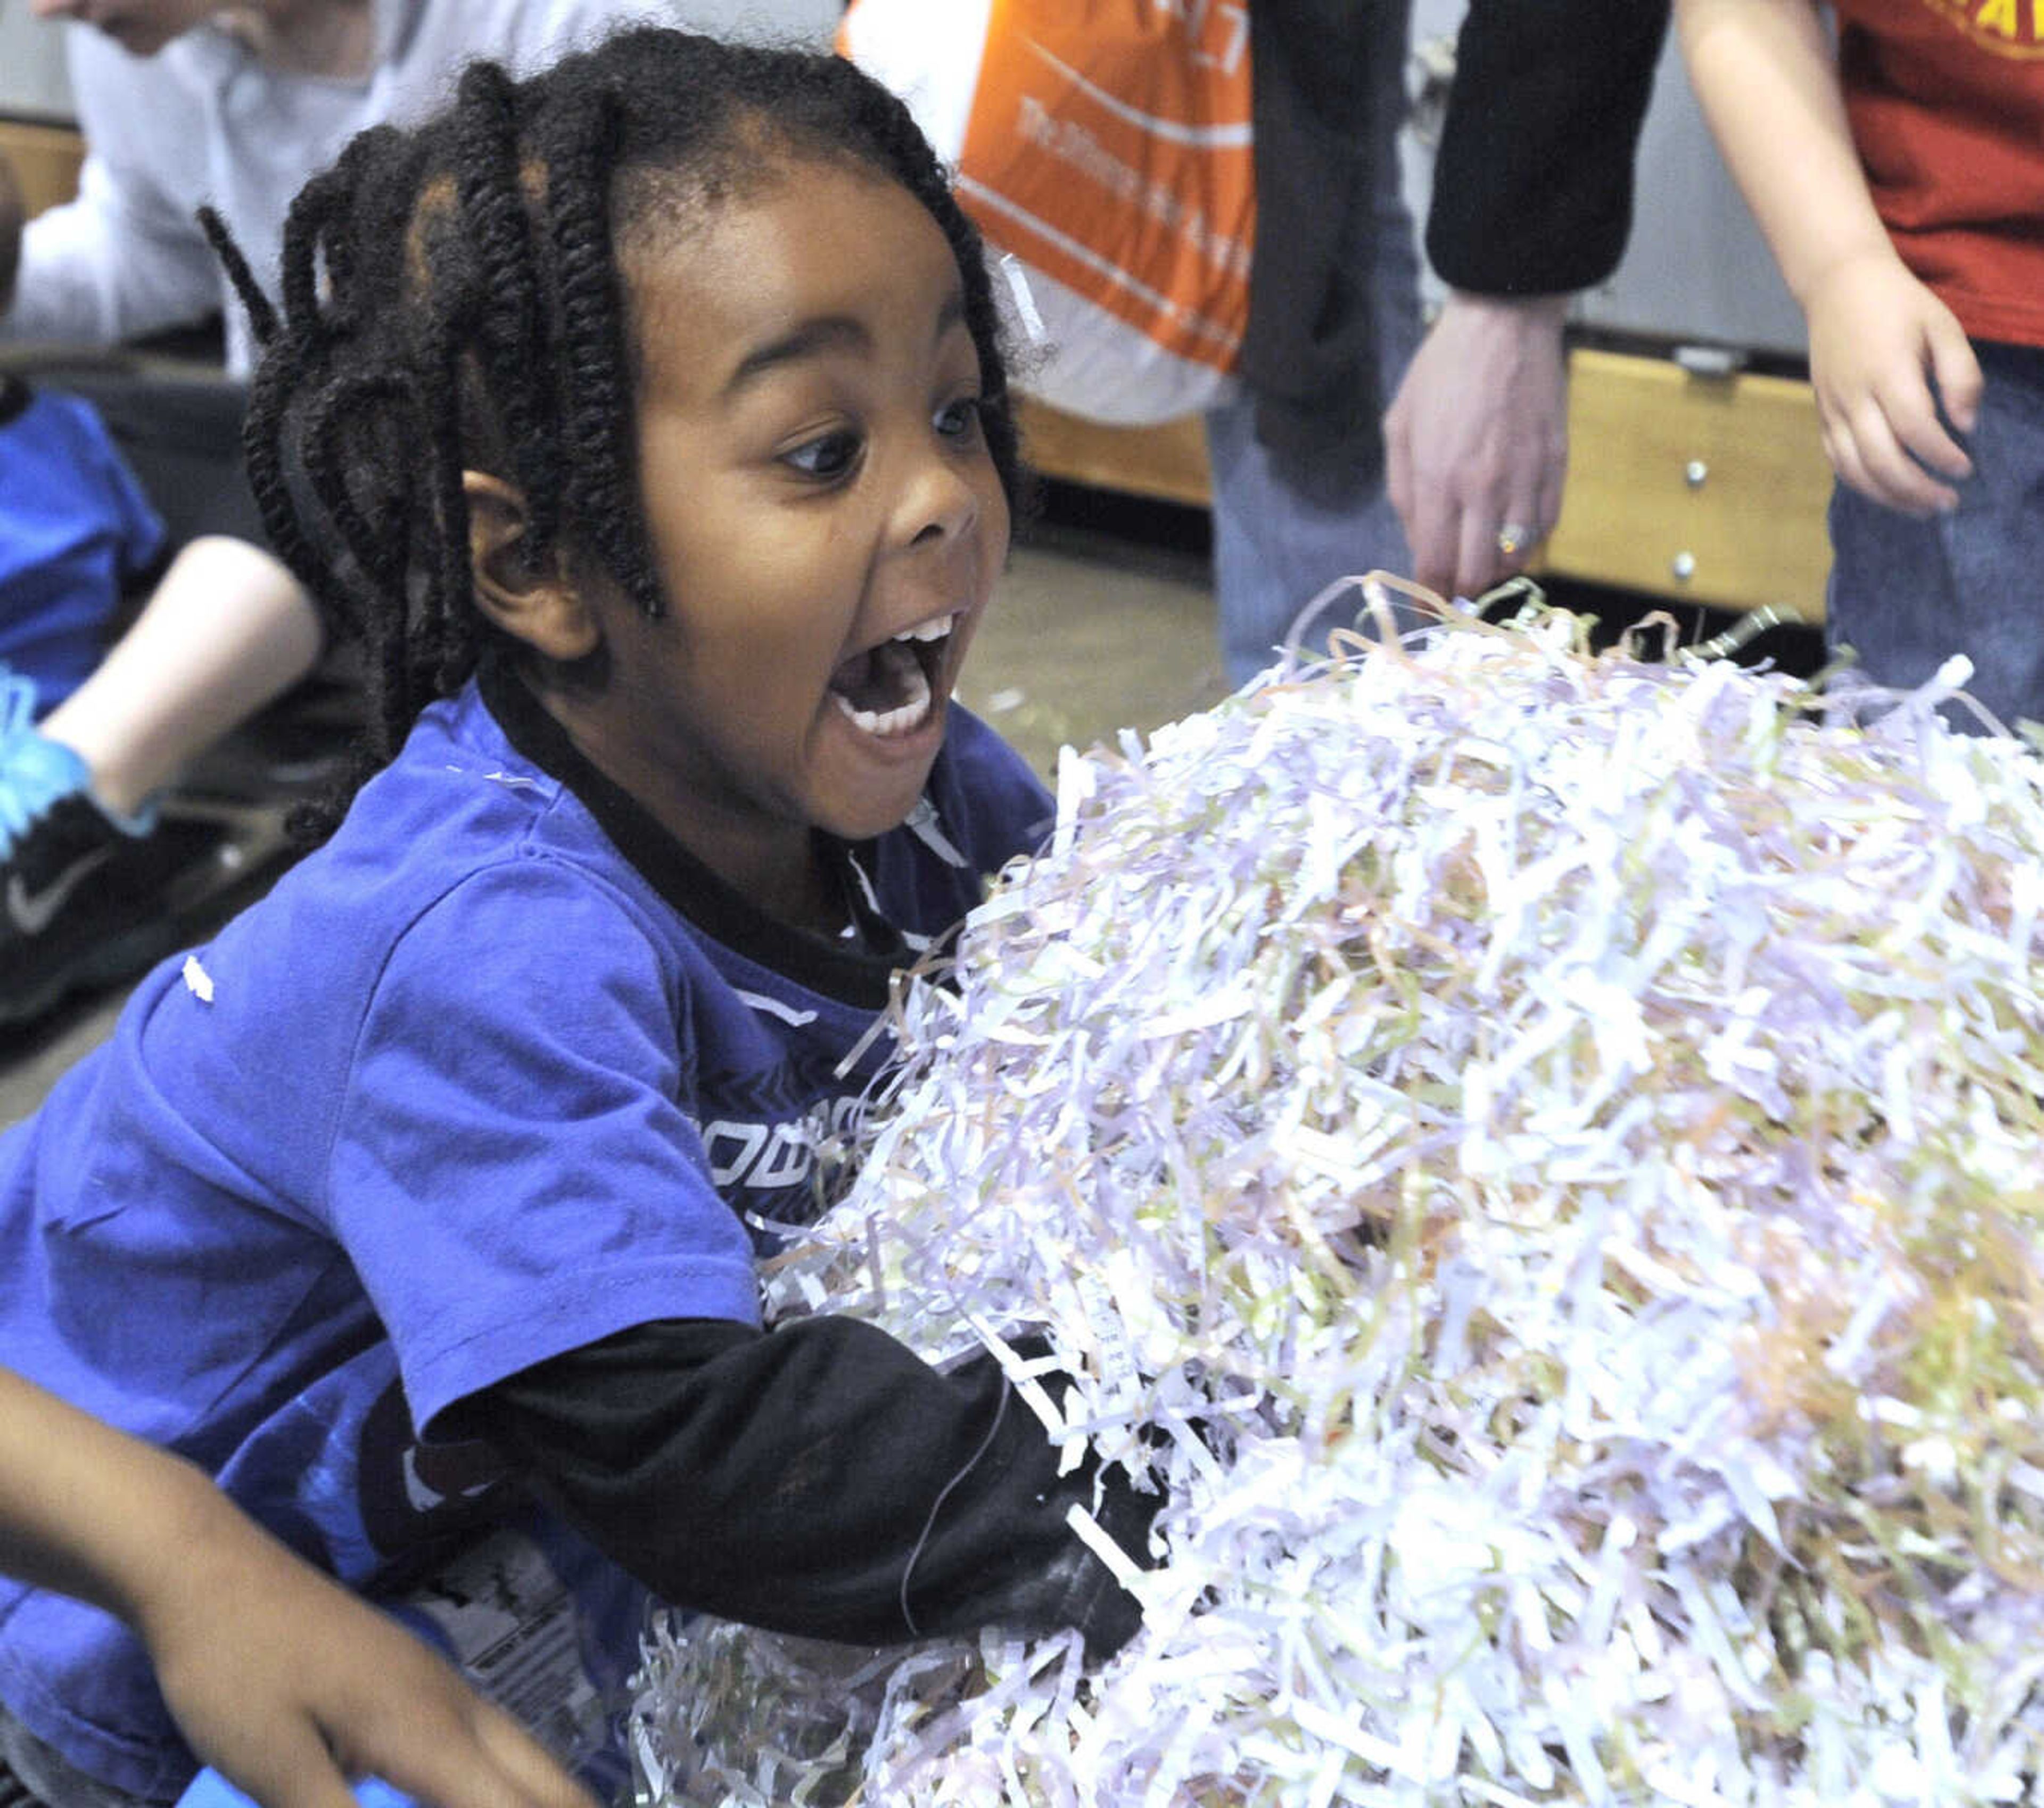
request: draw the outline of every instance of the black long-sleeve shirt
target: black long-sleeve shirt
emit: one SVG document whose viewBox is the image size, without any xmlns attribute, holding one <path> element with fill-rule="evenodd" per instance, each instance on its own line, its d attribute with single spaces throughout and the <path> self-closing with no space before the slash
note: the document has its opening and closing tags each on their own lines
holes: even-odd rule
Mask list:
<svg viewBox="0 0 2044 1808">
<path fill-rule="evenodd" d="M 1060 1477 L 1057 1449 L 989 1357 L 939 1372 L 875 1326 L 843 1317 L 801 1318 L 768 1333 L 719 1320 L 651 1321 L 536 1365 L 471 1399 L 464 1421 L 488 1438 L 605 1552 L 666 1600 L 778 1631 L 879 1645 L 994 1625 L 1025 1634 L 1078 1626 L 1096 1655 L 1124 1643 L 1140 1618 L 1135 1602 L 1066 1523 L 1068 1507 L 1093 1500 L 1093 1464 Z M 1106 1477 L 1102 1524 L 1140 1562 L 1159 1496 L 1138 1493 L 1117 1468 Z"/>
<path fill-rule="evenodd" d="M 1637 147 L 1669 16 L 1669 0 L 1473 0 L 1458 40 L 1457 67 L 1435 173 L 1426 238 L 1429 261 L 1450 286 L 1475 293 L 1507 295 L 1571 293 L 1604 280 L 1618 265 L 1630 231 Z"/>
</svg>

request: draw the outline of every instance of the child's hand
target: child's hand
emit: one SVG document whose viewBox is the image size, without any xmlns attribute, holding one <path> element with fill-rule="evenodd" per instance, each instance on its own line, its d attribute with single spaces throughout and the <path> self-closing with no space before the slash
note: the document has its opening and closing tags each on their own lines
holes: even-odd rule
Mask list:
<svg viewBox="0 0 2044 1808">
<path fill-rule="evenodd" d="M 1982 383 L 1980 366 L 1962 328 L 1947 306 L 1886 251 L 1849 258 L 1827 273 L 1805 299 L 1812 370 L 1827 453 L 1839 479 L 1877 502 L 1919 517 L 1957 506 L 1958 493 L 1935 474 L 1958 480 L 1972 474 L 1971 460 L 1938 417 L 1940 399 L 1948 420 L 1963 433 L 1974 425 Z"/>
<path fill-rule="evenodd" d="M 197 1756 L 267 1808 L 353 1808 L 345 1779 L 373 1774 L 435 1808 L 594 1808 L 592 1802 L 513 1720 L 473 1694 L 421 1641 L 269 1540 L 238 1522 L 222 1521 L 222 1536 L 208 1535 L 167 1555 L 161 1587 L 138 1605 L 137 1621 L 152 1655 L 164 1697 Z"/>
</svg>

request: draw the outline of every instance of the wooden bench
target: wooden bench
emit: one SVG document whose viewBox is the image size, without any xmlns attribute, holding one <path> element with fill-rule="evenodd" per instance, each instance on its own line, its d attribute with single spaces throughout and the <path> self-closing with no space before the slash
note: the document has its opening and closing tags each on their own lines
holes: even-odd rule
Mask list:
<svg viewBox="0 0 2044 1808">
<path fill-rule="evenodd" d="M 11 161 L 30 216 L 74 195 L 83 157 L 83 144 L 75 129 L 53 124 L 0 117 L 0 151 Z"/>
</svg>

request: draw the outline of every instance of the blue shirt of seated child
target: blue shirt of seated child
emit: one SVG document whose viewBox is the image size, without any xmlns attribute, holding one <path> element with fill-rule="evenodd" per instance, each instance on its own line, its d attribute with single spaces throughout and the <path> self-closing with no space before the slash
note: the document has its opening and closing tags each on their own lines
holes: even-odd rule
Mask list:
<svg viewBox="0 0 2044 1808">
<path fill-rule="evenodd" d="M 0 1139 L 0 1340 L 13 1365 L 94 1412 L 198 1460 L 251 1511 L 355 1587 L 402 1583 L 474 1518 L 459 1478 L 436 1478 L 448 1452 L 413 1438 L 456 1402 L 533 1364 L 651 1319 L 757 1320 L 755 1249 L 815 1211 L 815 1144 L 855 1105 L 889 1053 L 884 1035 L 863 1048 L 896 971 L 978 902 L 986 876 L 1040 844 L 1051 812 L 1044 788 L 993 733 L 954 705 L 944 746 L 910 823 L 836 853 L 855 934 L 836 943 L 763 919 L 586 762 L 513 675 L 487 664 L 480 679 L 425 714 L 395 762 L 366 786 L 337 834 L 206 947 L 163 964 L 139 988 L 110 1043 L 61 1081 L 40 1114 Z M 30 1730 L 81 1768 L 147 1797 L 175 1795 L 190 1770 L 138 1647 L 114 1621 L 78 1604 L 0 1582 L 0 1691 Z"/>
<path fill-rule="evenodd" d="M 94 409 L 76 397 L 0 380 L 0 664 L 36 681 L 38 715 L 65 699 L 99 663 L 113 617 L 129 587 L 139 579 L 163 549 L 163 528 Z"/>
</svg>

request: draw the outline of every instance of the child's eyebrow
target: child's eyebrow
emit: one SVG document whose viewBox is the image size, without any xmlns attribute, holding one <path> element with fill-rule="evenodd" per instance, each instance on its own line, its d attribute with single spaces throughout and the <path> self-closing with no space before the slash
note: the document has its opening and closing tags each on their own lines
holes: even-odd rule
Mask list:
<svg viewBox="0 0 2044 1808">
<path fill-rule="evenodd" d="M 835 345 L 861 350 L 870 347 L 870 334 L 858 320 L 847 316 L 830 316 L 805 321 L 786 334 L 753 349 L 740 361 L 724 388 L 728 398 L 778 366 L 805 359 Z"/>
<path fill-rule="evenodd" d="M 834 346 L 862 351 L 871 348 L 871 336 L 863 324 L 852 316 L 833 315 L 804 321 L 784 335 L 755 348 L 740 361 L 723 389 L 728 399 L 776 367 L 809 357 Z M 963 320 L 966 304 L 962 291 L 954 290 L 939 308 L 932 340 L 939 340 Z"/>
</svg>

